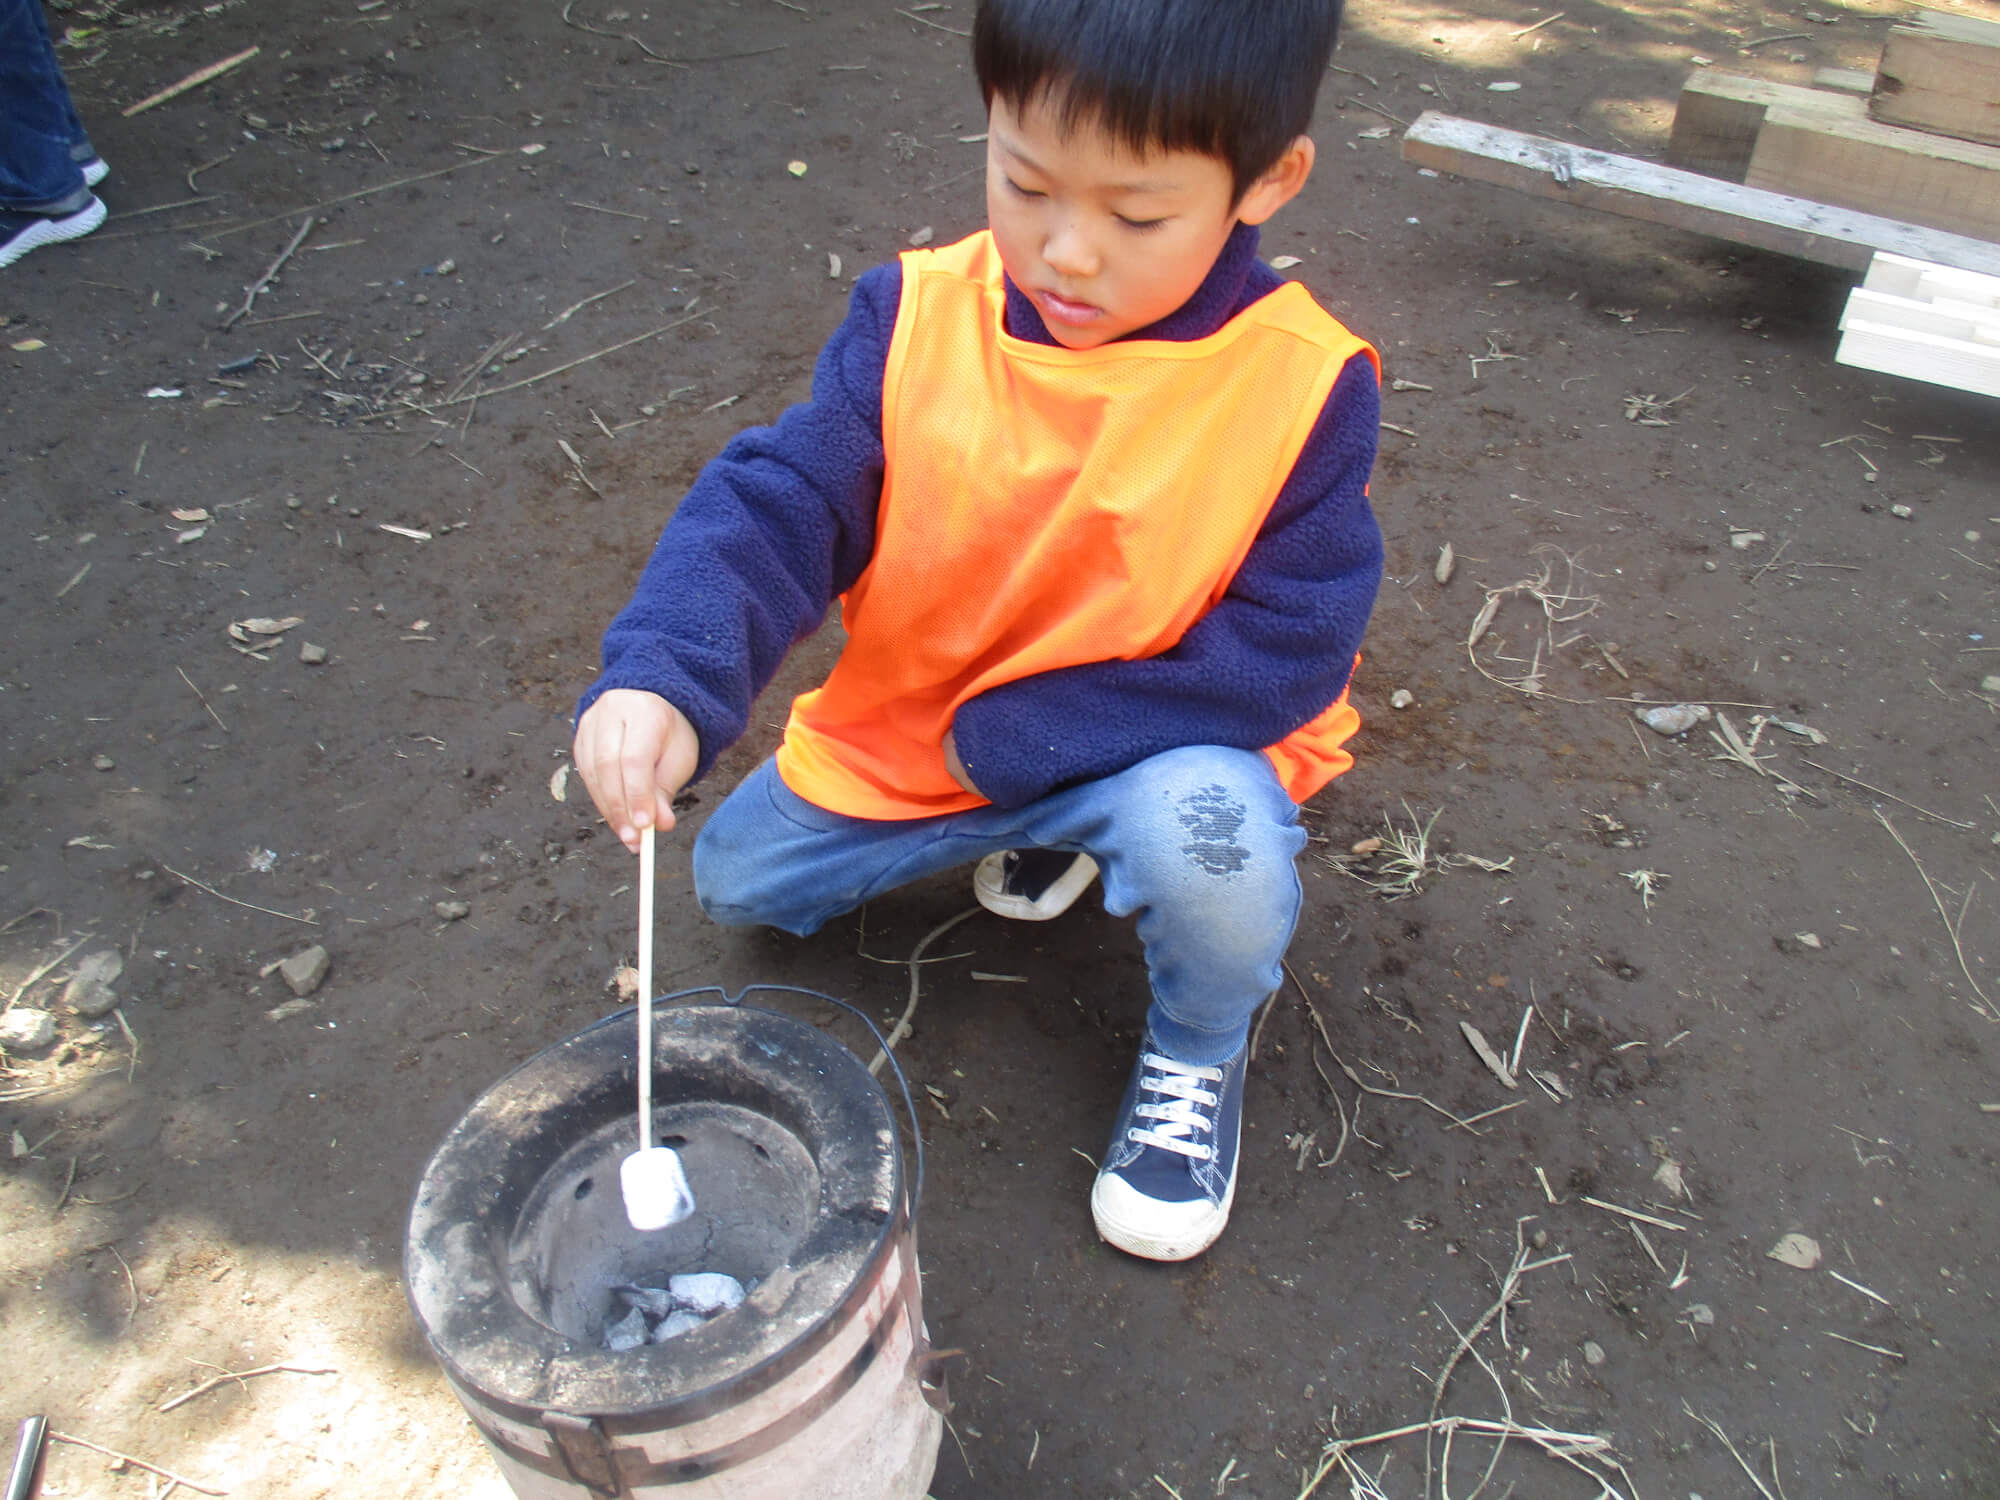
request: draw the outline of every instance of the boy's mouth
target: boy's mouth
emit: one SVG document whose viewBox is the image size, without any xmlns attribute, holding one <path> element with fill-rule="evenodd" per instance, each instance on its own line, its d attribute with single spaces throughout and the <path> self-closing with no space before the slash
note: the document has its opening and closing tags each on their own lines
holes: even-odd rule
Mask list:
<svg viewBox="0 0 2000 1500">
<path fill-rule="evenodd" d="M 1086 326 L 1104 316 L 1103 309 L 1093 304 L 1064 296 L 1043 288 L 1036 293 L 1035 299 L 1046 320 L 1074 327 Z"/>
</svg>

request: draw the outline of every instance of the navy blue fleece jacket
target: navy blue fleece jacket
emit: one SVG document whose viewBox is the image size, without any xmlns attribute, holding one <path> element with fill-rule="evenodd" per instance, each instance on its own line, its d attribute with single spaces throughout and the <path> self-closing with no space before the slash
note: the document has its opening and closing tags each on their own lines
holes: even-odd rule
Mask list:
<svg viewBox="0 0 2000 1500">
<path fill-rule="evenodd" d="M 1346 686 L 1384 566 L 1381 537 L 1365 493 L 1378 439 L 1379 391 L 1370 361 L 1357 354 L 1342 372 L 1270 514 L 1223 598 L 1170 649 L 1152 658 L 1089 663 L 1031 676 L 988 691 L 960 706 L 953 728 L 957 751 L 978 791 L 1003 808 L 1023 805 L 1060 787 L 1113 774 L 1164 750 L 1200 743 L 1255 749 L 1275 743 L 1326 708 Z M 610 688 L 643 689 L 667 698 L 691 721 L 701 745 L 697 777 L 744 731 L 751 704 L 794 643 L 812 633 L 870 561 L 883 475 L 883 382 L 901 291 L 900 264 L 890 263 L 858 278 L 847 317 L 820 354 L 810 400 L 786 411 L 774 425 L 741 432 L 699 475 L 664 530 L 631 601 L 606 630 L 602 674 L 579 704 L 579 713 Z M 1238 225 L 1203 284 L 1184 306 L 1131 338 L 1184 341 L 1205 337 L 1283 283 L 1257 256 L 1258 231 Z M 1055 346 L 1033 303 L 1008 282 L 1007 332 L 1025 340 Z"/>
</svg>

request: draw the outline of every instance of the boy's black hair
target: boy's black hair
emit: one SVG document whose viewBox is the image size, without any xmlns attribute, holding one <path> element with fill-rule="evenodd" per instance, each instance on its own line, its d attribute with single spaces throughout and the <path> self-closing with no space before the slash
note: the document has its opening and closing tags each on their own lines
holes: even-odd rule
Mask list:
<svg viewBox="0 0 2000 1500">
<path fill-rule="evenodd" d="M 990 107 L 996 94 L 1017 110 L 1040 100 L 1054 105 L 1064 131 L 1094 121 L 1135 150 L 1191 150 L 1228 163 L 1238 200 L 1308 126 L 1337 33 L 1343 0 L 981 0 L 973 27 L 973 55 L 983 97 Z"/>
</svg>

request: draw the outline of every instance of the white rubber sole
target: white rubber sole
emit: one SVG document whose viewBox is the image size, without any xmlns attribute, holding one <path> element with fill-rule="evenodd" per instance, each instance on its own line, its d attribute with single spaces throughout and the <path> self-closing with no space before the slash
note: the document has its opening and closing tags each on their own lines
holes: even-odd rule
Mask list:
<svg viewBox="0 0 2000 1500">
<path fill-rule="evenodd" d="M 73 214 L 61 217 L 44 217 L 35 220 L 0 247 L 0 269 L 10 266 L 33 250 L 49 244 L 59 243 L 83 237 L 103 224 L 108 212 L 103 202 L 93 196 L 88 206 Z"/>
<path fill-rule="evenodd" d="M 1222 1203 L 1214 1206 L 1202 1199 L 1184 1203 L 1163 1203 L 1139 1194 L 1122 1178 L 1108 1173 L 1098 1175 L 1091 1196 L 1092 1217 L 1099 1237 L 1116 1248 L 1138 1257 L 1161 1262 L 1182 1262 L 1204 1253 L 1220 1237 L 1229 1219 L 1237 1182 L 1233 1178 Z"/>
<path fill-rule="evenodd" d="M 973 883 L 976 898 L 982 907 L 1000 916 L 1020 921 L 1046 921 L 1062 915 L 1098 876 L 1099 867 L 1089 855 L 1079 855 L 1068 871 L 1035 901 L 1004 891 L 1004 851 L 985 856 L 976 866 Z"/>
</svg>

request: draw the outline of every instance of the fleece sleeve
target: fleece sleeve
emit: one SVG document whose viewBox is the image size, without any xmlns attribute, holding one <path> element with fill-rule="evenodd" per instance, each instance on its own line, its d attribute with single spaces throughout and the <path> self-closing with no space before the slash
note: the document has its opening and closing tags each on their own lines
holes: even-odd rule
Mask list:
<svg viewBox="0 0 2000 1500">
<path fill-rule="evenodd" d="M 669 700 L 691 721 L 700 743 L 697 777 L 744 731 L 753 698 L 775 673 L 789 648 L 820 625 L 833 599 L 855 582 L 872 553 L 883 472 L 882 402 L 887 353 L 901 294 L 901 266 L 891 262 L 858 279 L 846 319 L 824 348 L 816 367 L 810 400 L 787 410 L 774 425 L 741 432 L 699 475 L 666 525 L 630 601 L 605 632 L 601 675 L 579 703 L 579 715 L 610 688 L 643 689 Z"/>
<path fill-rule="evenodd" d="M 1355 355 L 1339 376 L 1301 455 L 1225 596 L 1169 650 L 1151 658 L 1086 663 L 1002 684 L 961 705 L 954 723 L 955 744 L 974 786 L 1001 808 L 1023 805 L 1063 786 L 1110 775 L 1166 750 L 1199 743 L 1261 750 L 1322 712 L 1344 689 L 1374 603 L 1383 568 L 1382 538 L 1366 495 L 1375 453 L 1380 402 L 1376 373 L 1366 355 Z"/>
</svg>

